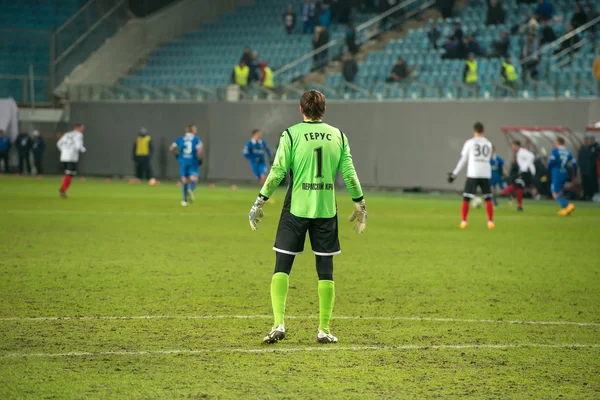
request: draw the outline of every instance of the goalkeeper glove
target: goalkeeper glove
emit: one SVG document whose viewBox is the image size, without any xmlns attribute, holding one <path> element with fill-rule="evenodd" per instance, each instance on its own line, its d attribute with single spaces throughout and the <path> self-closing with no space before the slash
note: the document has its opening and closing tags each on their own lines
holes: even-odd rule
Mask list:
<svg viewBox="0 0 600 400">
<path fill-rule="evenodd" d="M 447 179 L 449 183 L 453 183 L 454 179 L 455 181 L 456 176 L 457 175 L 455 175 L 451 172 L 449 172 L 448 175 Z"/>
<path fill-rule="evenodd" d="M 253 205 L 249 213 L 249 221 L 251 229 L 255 232 L 258 228 L 258 225 L 261 219 L 264 215 L 263 212 L 262 207 L 267 198 L 261 195 L 259 195 Z"/>
<path fill-rule="evenodd" d="M 349 222 L 354 222 L 353 229 L 358 235 L 364 232 L 366 226 L 367 220 L 366 204 L 364 199 L 359 202 L 354 202 L 355 210 L 349 218 Z"/>
</svg>

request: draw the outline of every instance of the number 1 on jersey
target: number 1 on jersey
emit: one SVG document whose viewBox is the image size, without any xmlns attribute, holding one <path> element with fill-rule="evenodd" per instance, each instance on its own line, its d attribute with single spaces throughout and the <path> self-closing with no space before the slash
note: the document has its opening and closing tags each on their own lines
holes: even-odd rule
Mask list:
<svg viewBox="0 0 600 400">
<path fill-rule="evenodd" d="M 317 171 L 316 178 L 323 178 L 322 172 L 323 162 L 323 147 L 319 147 L 315 149 L 315 150 L 317 158 Z"/>
</svg>

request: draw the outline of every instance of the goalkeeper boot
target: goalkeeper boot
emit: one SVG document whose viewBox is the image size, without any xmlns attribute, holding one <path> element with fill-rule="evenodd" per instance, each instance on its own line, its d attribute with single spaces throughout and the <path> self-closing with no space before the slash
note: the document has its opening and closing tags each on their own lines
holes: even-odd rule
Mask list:
<svg viewBox="0 0 600 400">
<path fill-rule="evenodd" d="M 275 328 L 263 339 L 263 343 L 268 344 L 272 344 L 284 339 L 286 334 L 285 329 L 283 324 L 281 324 Z"/>
<path fill-rule="evenodd" d="M 317 342 L 322 344 L 337 343 L 338 341 L 337 337 L 333 336 L 332 334 L 323 332 L 322 330 L 319 330 L 317 337 Z"/>
</svg>

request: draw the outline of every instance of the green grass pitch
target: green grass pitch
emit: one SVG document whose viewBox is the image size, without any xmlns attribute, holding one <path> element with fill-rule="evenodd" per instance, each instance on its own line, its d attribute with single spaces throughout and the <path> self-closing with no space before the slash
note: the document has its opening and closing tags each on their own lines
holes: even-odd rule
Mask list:
<svg viewBox="0 0 600 400">
<path fill-rule="evenodd" d="M 59 177 L 38 180 L 0 176 L 0 399 L 157 398 L 259 399 L 502 398 L 600 398 L 600 208 L 580 203 L 570 218 L 556 217 L 556 203 L 527 201 L 522 215 L 503 202 L 496 214 L 496 230 L 487 231 L 485 209 L 471 211 L 468 230 L 459 230 L 460 197 L 366 193 L 370 221 L 364 235 L 356 236 L 344 218 L 353 210 L 349 197 L 339 190 L 342 255 L 335 257 L 336 301 L 331 329 L 341 343 L 322 347 L 316 343 L 318 303 L 314 258 L 310 251 L 298 257 L 291 275 L 286 340 L 268 348 L 260 342 L 271 326 L 269 286 L 274 263 L 272 243 L 285 190 L 277 190 L 274 204 L 265 205 L 265 217 L 258 232 L 251 231 L 246 217 L 259 188 L 198 188 L 194 205 L 180 207 L 180 190 L 172 183 L 154 187 L 96 180 L 72 183 L 69 200 L 58 199 Z"/>
</svg>

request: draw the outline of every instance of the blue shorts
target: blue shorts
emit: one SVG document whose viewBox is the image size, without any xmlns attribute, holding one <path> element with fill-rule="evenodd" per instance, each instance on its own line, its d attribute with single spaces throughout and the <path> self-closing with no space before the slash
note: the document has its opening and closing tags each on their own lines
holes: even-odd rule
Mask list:
<svg viewBox="0 0 600 400">
<path fill-rule="evenodd" d="M 565 184 L 568 180 L 569 178 L 568 173 L 564 172 L 556 172 L 555 174 L 554 170 L 551 175 L 551 192 L 554 193 L 559 193 L 563 191 Z"/>
<path fill-rule="evenodd" d="M 199 175 L 199 167 L 198 162 L 192 162 L 186 161 L 188 162 L 181 162 L 179 163 L 180 167 L 180 176 L 183 177 L 198 177 Z"/>
<path fill-rule="evenodd" d="M 258 180 L 263 175 L 267 175 L 267 165 L 264 163 L 259 163 L 251 162 L 251 169 L 253 173 L 256 177 Z"/>
<path fill-rule="evenodd" d="M 494 188 L 499 185 L 500 189 L 504 189 L 505 187 L 505 183 L 502 177 L 500 176 L 494 176 L 494 174 L 493 173 L 491 180 L 491 187 Z"/>
</svg>

